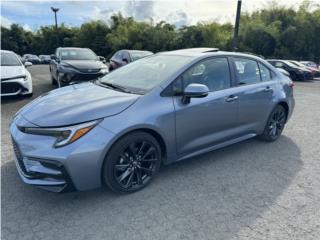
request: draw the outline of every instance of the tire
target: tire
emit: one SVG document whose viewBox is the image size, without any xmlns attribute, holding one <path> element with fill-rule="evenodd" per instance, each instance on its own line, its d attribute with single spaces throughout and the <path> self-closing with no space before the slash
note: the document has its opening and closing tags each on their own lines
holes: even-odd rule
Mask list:
<svg viewBox="0 0 320 240">
<path fill-rule="evenodd" d="M 22 96 L 28 97 L 32 97 L 33 95 L 33 93 L 29 93 Z"/>
<path fill-rule="evenodd" d="M 260 139 L 265 140 L 263 141 L 271 142 L 275 141 L 280 137 L 285 125 L 287 116 L 287 112 L 285 108 L 281 105 L 277 105 L 273 110 L 270 115 L 267 122 L 262 135 L 260 135 Z"/>
<path fill-rule="evenodd" d="M 140 190 L 147 186 L 159 171 L 161 160 L 161 149 L 159 144 L 153 136 L 144 132 L 138 131 L 129 134 L 123 137 L 114 144 L 111 148 L 105 159 L 102 171 L 103 181 L 111 190 L 117 193 L 132 193 Z"/>
<path fill-rule="evenodd" d="M 56 84 L 57 86 L 57 82 L 52 75 L 51 73 L 51 84 L 55 86 Z"/>
<path fill-rule="evenodd" d="M 293 81 L 297 81 L 298 79 L 297 74 L 293 72 L 291 73 L 290 74 Z"/>
</svg>

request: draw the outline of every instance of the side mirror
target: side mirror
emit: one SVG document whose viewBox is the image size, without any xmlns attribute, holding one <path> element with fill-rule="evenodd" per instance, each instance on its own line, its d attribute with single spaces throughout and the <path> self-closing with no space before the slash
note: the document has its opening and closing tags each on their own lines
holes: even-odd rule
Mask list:
<svg viewBox="0 0 320 240">
<path fill-rule="evenodd" d="M 194 84 L 189 84 L 184 90 L 183 92 L 182 103 L 186 104 L 190 103 L 190 99 L 193 98 L 201 98 L 206 97 L 209 93 L 210 90 L 209 89 L 206 85 L 202 84 L 198 84 L 192 83 Z"/>
<path fill-rule="evenodd" d="M 123 57 L 122 61 L 128 63 L 129 62 L 128 59 L 124 58 Z"/>
<path fill-rule="evenodd" d="M 56 55 L 52 54 L 51 56 L 50 54 L 50 58 L 53 60 L 57 60 L 57 59 Z"/>
<path fill-rule="evenodd" d="M 25 63 L 24 61 L 24 66 L 27 67 L 29 67 L 33 65 L 31 62 L 26 61 Z"/>
<path fill-rule="evenodd" d="M 103 62 L 107 62 L 106 61 L 105 57 L 101 56 L 98 56 L 98 60 Z"/>
</svg>

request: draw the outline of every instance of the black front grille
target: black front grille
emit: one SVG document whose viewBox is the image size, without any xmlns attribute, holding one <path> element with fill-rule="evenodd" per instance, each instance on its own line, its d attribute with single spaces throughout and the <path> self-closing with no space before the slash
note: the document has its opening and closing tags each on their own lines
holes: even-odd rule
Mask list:
<svg viewBox="0 0 320 240">
<path fill-rule="evenodd" d="M 26 169 L 23 161 L 23 157 L 19 148 L 16 142 L 12 139 L 13 147 L 14 152 L 18 163 L 20 168 L 24 173 L 25 174 L 27 174 L 27 170 Z"/>
<path fill-rule="evenodd" d="M 96 73 L 98 74 L 78 74 L 74 75 L 71 79 L 71 81 L 87 81 L 91 80 L 96 79 L 101 76 L 101 73 Z"/>
<path fill-rule="evenodd" d="M 83 73 L 97 73 L 101 70 L 99 69 L 81 69 L 80 71 Z"/>
<path fill-rule="evenodd" d="M 5 94 L 14 93 L 18 92 L 21 88 L 21 85 L 19 83 L 13 82 L 1 82 L 1 94 Z"/>
</svg>

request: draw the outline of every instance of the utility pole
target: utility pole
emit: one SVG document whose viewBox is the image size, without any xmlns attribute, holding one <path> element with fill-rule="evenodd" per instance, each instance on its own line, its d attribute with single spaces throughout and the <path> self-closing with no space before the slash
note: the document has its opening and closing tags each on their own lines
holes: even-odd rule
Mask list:
<svg viewBox="0 0 320 240">
<path fill-rule="evenodd" d="M 235 51 L 237 50 L 238 42 L 238 37 L 240 21 L 241 9 L 242 0 L 238 0 L 237 5 L 237 9 L 235 25 L 234 32 L 232 48 L 234 52 Z"/>
<path fill-rule="evenodd" d="M 55 23 L 56 37 L 56 43 L 58 49 L 59 46 L 58 31 L 57 17 L 57 13 L 59 10 L 59 8 L 57 8 L 51 7 L 51 9 L 54 13 L 55 19 Z"/>
</svg>

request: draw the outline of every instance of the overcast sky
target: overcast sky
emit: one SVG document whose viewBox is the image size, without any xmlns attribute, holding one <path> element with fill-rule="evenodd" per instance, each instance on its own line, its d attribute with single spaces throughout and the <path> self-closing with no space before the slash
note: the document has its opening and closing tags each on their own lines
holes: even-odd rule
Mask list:
<svg viewBox="0 0 320 240">
<path fill-rule="evenodd" d="M 78 26 L 87 21 L 100 19 L 104 20 L 108 20 L 111 15 L 119 11 L 125 16 L 132 16 L 138 20 L 148 20 L 152 19 L 156 22 L 163 20 L 176 25 L 177 27 L 194 24 L 200 21 L 205 21 L 234 22 L 237 0 L 170 0 L 140 1 L 136 0 L 126 1 L 121 0 L 107 1 L 57 1 L 31 0 L 27 1 L 5 0 L 1 0 L 1 25 L 8 26 L 12 23 L 18 23 L 28 30 L 35 30 L 44 25 L 50 25 L 54 23 L 53 14 L 50 9 L 51 6 L 60 8 L 58 15 L 58 23 L 63 22 L 70 26 Z M 249 12 L 268 6 L 271 1 L 267 0 L 242 0 L 242 10 Z M 297 7 L 304 0 L 278 0 L 277 3 L 288 7 Z M 313 3 L 320 4 L 320 0 L 312 0 Z"/>
</svg>

